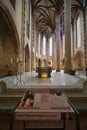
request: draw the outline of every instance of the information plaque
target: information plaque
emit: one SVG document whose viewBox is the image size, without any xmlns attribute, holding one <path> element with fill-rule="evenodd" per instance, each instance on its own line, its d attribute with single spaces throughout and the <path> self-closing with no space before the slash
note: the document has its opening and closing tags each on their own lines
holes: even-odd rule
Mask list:
<svg viewBox="0 0 87 130">
<path fill-rule="evenodd" d="M 46 91 L 32 91 L 26 90 L 24 93 L 23 97 L 22 98 L 18 107 L 17 107 L 15 111 L 16 115 L 16 119 L 19 120 L 61 120 L 68 119 L 72 118 L 72 116 L 74 112 L 72 108 L 68 102 L 68 100 L 64 93 L 57 91 L 52 90 Z"/>
</svg>

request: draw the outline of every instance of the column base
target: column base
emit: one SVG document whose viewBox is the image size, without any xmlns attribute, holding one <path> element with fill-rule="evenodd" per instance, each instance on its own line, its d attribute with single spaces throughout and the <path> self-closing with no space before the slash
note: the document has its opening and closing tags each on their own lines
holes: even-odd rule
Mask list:
<svg viewBox="0 0 87 130">
<path fill-rule="evenodd" d="M 71 76 L 72 72 L 72 69 L 66 69 L 68 70 L 64 70 L 64 73 L 70 74 Z"/>
<path fill-rule="evenodd" d="M 57 66 L 56 71 L 56 72 L 60 72 L 60 66 Z"/>
<path fill-rule="evenodd" d="M 56 72 L 60 72 L 60 69 L 56 69 Z"/>
</svg>

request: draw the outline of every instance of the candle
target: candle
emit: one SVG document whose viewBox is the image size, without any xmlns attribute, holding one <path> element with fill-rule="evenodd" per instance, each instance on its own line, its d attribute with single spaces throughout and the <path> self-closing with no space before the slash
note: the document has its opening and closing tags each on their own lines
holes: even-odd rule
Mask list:
<svg viewBox="0 0 87 130">
<path fill-rule="evenodd" d="M 18 57 L 16 60 L 18 64 Z"/>
<path fill-rule="evenodd" d="M 11 58 L 11 65 L 13 62 L 13 58 Z"/>
</svg>

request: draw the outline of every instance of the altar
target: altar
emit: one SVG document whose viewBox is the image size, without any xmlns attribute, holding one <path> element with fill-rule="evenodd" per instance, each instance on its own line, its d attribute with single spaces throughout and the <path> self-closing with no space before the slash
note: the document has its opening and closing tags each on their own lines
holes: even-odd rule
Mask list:
<svg viewBox="0 0 87 130">
<path fill-rule="evenodd" d="M 38 77 L 41 78 L 47 78 L 51 77 L 51 73 L 52 71 L 51 67 L 37 67 L 36 70 L 37 74 L 38 72 Z"/>
<path fill-rule="evenodd" d="M 24 121 L 24 130 L 26 130 L 26 121 L 56 121 L 54 120 L 59 121 L 59 120 L 63 121 L 63 123 L 62 130 L 65 130 L 66 122 L 66 120 L 71 120 L 76 119 L 76 130 L 80 130 L 79 118 L 77 110 L 74 108 L 68 100 L 69 100 L 65 95 L 65 94 L 60 91 L 50 90 L 43 90 L 45 91 L 40 90 L 32 91 L 26 90 L 22 98 L 18 107 L 16 108 L 15 112 L 15 116 L 16 120 L 19 120 Z M 57 129 L 59 128 L 60 130 L 60 127 L 57 128 L 53 127 L 53 129 Z M 42 129 L 45 128 L 43 125 Z M 32 129 L 31 127 L 30 129 Z"/>
</svg>

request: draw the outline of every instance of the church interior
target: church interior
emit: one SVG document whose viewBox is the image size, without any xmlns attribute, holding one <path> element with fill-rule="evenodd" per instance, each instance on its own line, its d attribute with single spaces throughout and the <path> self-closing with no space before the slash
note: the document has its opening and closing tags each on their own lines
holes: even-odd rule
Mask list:
<svg viewBox="0 0 87 130">
<path fill-rule="evenodd" d="M 9 113 L 13 112 L 16 106 L 23 96 L 25 90 L 41 91 L 45 91 L 52 90 L 59 91 L 65 94 L 78 112 L 80 117 L 79 122 L 80 126 L 75 127 L 75 123 L 72 121 L 66 121 L 66 130 L 87 130 L 87 123 L 86 125 L 87 119 L 87 0 L 0 0 L 0 123 L 0 130 L 23 130 L 23 122 L 14 120 L 14 124 L 11 116 L 11 121 L 12 122 L 8 121 Z M 41 121 L 37 123 L 37 121 L 31 121 L 29 125 L 36 125 L 36 123 L 41 126 L 42 124 L 44 125 Z M 57 125 L 57 120 L 53 123 L 51 119 L 51 122 L 45 122 L 46 125 L 50 124 Z M 24 130 L 28 130 L 26 127 Z"/>
</svg>

